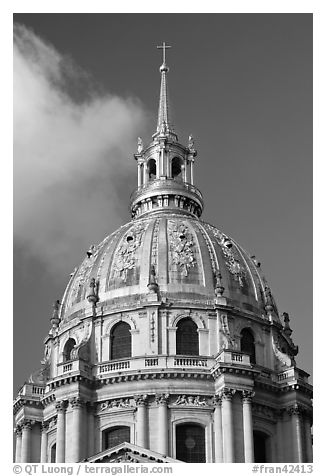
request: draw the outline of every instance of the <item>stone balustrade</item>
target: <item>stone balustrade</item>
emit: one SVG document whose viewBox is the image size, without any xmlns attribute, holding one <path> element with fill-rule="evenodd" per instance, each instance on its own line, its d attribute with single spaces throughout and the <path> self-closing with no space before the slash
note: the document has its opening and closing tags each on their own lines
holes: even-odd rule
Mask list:
<svg viewBox="0 0 326 476">
<path fill-rule="evenodd" d="M 98 365 L 95 369 L 94 376 L 101 376 L 105 374 L 119 372 L 128 370 L 128 371 L 154 368 L 165 369 L 185 369 L 183 368 L 192 369 L 209 369 L 214 364 L 215 360 L 209 357 L 170 356 L 145 357 L 137 357 L 115 361 L 106 362 Z"/>
<path fill-rule="evenodd" d="M 238 351 L 228 350 L 224 349 L 216 356 L 215 361 L 216 363 L 220 363 L 237 364 L 248 366 L 248 367 L 251 366 L 250 359 L 248 355 Z"/>
<path fill-rule="evenodd" d="M 64 375 L 67 374 L 74 372 L 84 373 L 86 376 L 90 376 L 91 374 L 92 367 L 81 359 L 77 359 L 75 360 L 58 364 L 58 376 Z"/>
</svg>

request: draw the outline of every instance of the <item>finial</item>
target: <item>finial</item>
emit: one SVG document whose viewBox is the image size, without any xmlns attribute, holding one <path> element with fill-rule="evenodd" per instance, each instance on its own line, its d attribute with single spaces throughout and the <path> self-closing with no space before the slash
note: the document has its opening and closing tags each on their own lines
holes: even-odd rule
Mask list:
<svg viewBox="0 0 326 476">
<path fill-rule="evenodd" d="M 216 296 L 218 297 L 222 297 L 225 289 L 223 285 L 222 284 L 222 276 L 220 272 L 218 272 L 216 278 L 216 284 L 215 288 Z"/>
<path fill-rule="evenodd" d="M 289 323 L 290 321 L 289 314 L 287 312 L 283 312 L 282 317 L 283 315 L 284 323 L 284 333 L 289 337 L 291 336 L 293 331 L 292 330 L 290 327 Z"/>
<path fill-rule="evenodd" d="M 265 301 L 266 303 L 265 308 L 267 312 L 272 312 L 274 309 L 273 301 L 272 298 L 271 291 L 268 285 L 266 285 L 264 290 L 265 296 Z"/>
<path fill-rule="evenodd" d="M 150 273 L 149 277 L 149 281 L 147 286 L 150 292 L 155 293 L 157 293 L 158 289 L 158 285 L 156 281 L 156 276 L 155 269 L 154 265 L 151 265 Z"/>
<path fill-rule="evenodd" d="M 58 300 L 56 300 L 53 305 L 53 312 L 52 317 L 50 320 L 51 324 L 54 329 L 57 328 L 60 321 L 59 314 L 60 305 L 60 301 Z"/>
<path fill-rule="evenodd" d="M 171 48 L 171 46 L 166 44 L 167 43 L 163 42 L 162 45 L 157 46 L 157 49 L 162 49 L 163 56 L 163 60 L 162 64 L 160 68 L 160 71 L 163 72 L 163 71 L 168 72 L 169 70 L 166 64 L 166 50 L 167 48 Z"/>
</svg>

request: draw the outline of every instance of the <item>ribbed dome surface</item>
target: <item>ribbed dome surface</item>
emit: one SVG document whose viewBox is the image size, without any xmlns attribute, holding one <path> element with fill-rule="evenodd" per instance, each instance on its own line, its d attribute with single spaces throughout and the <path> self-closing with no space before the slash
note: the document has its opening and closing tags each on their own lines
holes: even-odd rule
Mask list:
<svg viewBox="0 0 326 476">
<path fill-rule="evenodd" d="M 227 299 L 228 304 L 260 315 L 265 312 L 264 283 L 255 263 L 239 245 L 216 228 L 198 219 L 177 213 L 165 213 L 161 213 L 134 220 L 121 227 L 115 232 L 104 239 L 98 246 L 94 246 L 79 268 L 76 269 L 65 291 L 61 309 L 61 318 L 65 321 L 83 314 L 83 310 L 90 305 L 87 300 L 90 280 L 94 277 L 98 284 L 99 306 L 119 307 L 123 308 L 133 305 L 149 292 L 147 287 L 151 269 L 155 268 L 156 280 L 159 287 L 159 298 L 169 302 L 212 304 L 215 298 L 216 276 L 220 271 L 224 290 L 223 296 Z"/>
</svg>

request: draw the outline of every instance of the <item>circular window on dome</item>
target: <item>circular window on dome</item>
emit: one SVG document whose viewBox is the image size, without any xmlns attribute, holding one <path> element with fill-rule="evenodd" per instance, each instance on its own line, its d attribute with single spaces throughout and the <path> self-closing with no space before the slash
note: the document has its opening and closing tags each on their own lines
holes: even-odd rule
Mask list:
<svg viewBox="0 0 326 476">
<path fill-rule="evenodd" d="M 134 237 L 132 235 L 128 235 L 126 238 L 126 240 L 128 243 L 132 243 L 130 242 L 134 241 Z"/>
</svg>

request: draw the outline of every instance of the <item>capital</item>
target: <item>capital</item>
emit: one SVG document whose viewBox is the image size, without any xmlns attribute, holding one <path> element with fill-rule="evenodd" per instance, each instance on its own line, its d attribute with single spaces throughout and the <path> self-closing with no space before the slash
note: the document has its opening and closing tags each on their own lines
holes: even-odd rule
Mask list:
<svg viewBox="0 0 326 476">
<path fill-rule="evenodd" d="M 139 406 L 145 406 L 147 405 L 148 395 L 137 395 L 133 397 L 135 398 L 134 399 L 136 403 L 137 408 Z"/>
<path fill-rule="evenodd" d="M 41 430 L 42 432 L 46 432 L 48 430 L 49 426 L 49 422 L 47 420 L 46 422 L 42 422 L 41 425 Z"/>
<path fill-rule="evenodd" d="M 156 394 L 155 397 L 155 403 L 158 405 L 167 405 L 167 404 L 169 400 L 169 394 Z"/>
<path fill-rule="evenodd" d="M 17 437 L 20 437 L 22 434 L 22 427 L 21 425 L 17 425 L 15 429 L 14 430 L 15 433 Z"/>
<path fill-rule="evenodd" d="M 36 422 L 27 419 L 23 421 L 21 427 L 22 425 L 22 430 L 30 430 L 32 429 L 32 425 Z"/>
<path fill-rule="evenodd" d="M 302 415 L 304 410 L 302 406 L 296 403 L 297 404 L 292 405 L 292 406 L 287 408 L 287 411 L 290 416 L 295 415 Z"/>
<path fill-rule="evenodd" d="M 243 390 L 241 393 L 242 402 L 245 403 L 251 403 L 253 398 L 255 394 L 255 392 L 250 390 Z"/>
<path fill-rule="evenodd" d="M 219 397 L 223 400 L 228 401 L 232 401 L 232 399 L 237 390 L 225 387 L 219 393 Z"/>
<path fill-rule="evenodd" d="M 219 395 L 215 395 L 212 400 L 212 405 L 215 407 L 220 407 L 222 402 L 222 400 L 220 396 Z"/>
<path fill-rule="evenodd" d="M 73 409 L 76 408 L 81 408 L 85 405 L 85 401 L 78 397 L 72 397 L 74 398 L 70 399 L 70 404 Z"/>
<path fill-rule="evenodd" d="M 55 407 L 57 411 L 57 413 L 61 413 L 64 412 L 67 406 L 67 402 L 63 400 L 59 401 L 55 404 Z"/>
</svg>

